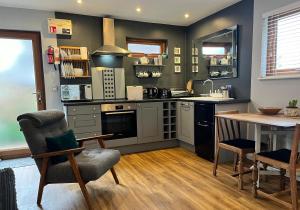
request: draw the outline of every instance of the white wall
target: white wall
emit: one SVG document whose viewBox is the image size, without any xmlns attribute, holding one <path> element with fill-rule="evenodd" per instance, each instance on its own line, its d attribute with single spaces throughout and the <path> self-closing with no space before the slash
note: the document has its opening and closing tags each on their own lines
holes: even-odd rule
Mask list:
<svg viewBox="0 0 300 210">
<path fill-rule="evenodd" d="M 52 89 L 58 87 L 59 83 L 59 75 L 57 71 L 54 71 L 53 65 L 48 65 L 46 58 L 46 51 L 48 46 L 51 45 L 56 46 L 57 44 L 56 35 L 49 35 L 47 29 L 47 17 L 54 17 L 54 12 L 40 11 L 36 10 L 20 9 L 14 8 L 0 7 L 0 29 L 24 30 L 27 31 L 37 31 L 41 32 L 43 59 L 44 78 L 45 82 L 46 99 L 46 103 L 47 109 L 51 109 L 55 108 L 58 109 L 62 109 L 61 103 L 59 99 L 59 92 Z"/>
<path fill-rule="evenodd" d="M 300 79 L 269 80 L 257 80 L 260 75 L 261 67 L 261 57 L 262 35 L 262 15 L 265 13 L 298 1 L 296 0 L 255 0 L 254 5 L 253 36 L 252 63 L 251 95 L 252 105 L 252 111 L 255 106 L 259 105 L 264 106 L 273 106 L 284 107 L 287 105 L 288 101 L 294 98 L 298 99 L 300 102 Z"/>
</svg>

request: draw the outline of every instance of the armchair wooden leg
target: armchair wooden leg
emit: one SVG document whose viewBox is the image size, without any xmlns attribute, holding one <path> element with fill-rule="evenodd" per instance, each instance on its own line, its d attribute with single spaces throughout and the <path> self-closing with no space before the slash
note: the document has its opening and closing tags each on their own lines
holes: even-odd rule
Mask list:
<svg viewBox="0 0 300 210">
<path fill-rule="evenodd" d="M 216 176 L 217 172 L 218 163 L 219 159 L 219 153 L 220 151 L 219 146 L 217 146 L 217 150 L 215 156 L 214 164 L 213 171 L 213 175 Z"/>
<path fill-rule="evenodd" d="M 82 179 L 80 174 L 79 169 L 74 157 L 74 156 L 73 152 L 72 154 L 68 154 L 68 158 L 70 162 L 71 167 L 74 174 L 75 178 L 79 185 L 84 196 L 89 210 L 91 210 L 93 209 L 92 206 L 88 193 L 87 188 L 86 190 L 85 184 Z"/>
<path fill-rule="evenodd" d="M 253 180 L 252 187 L 252 194 L 255 199 L 257 196 L 257 187 L 258 173 L 257 162 L 254 158 L 254 163 L 252 173 L 252 182 Z"/>
<path fill-rule="evenodd" d="M 42 162 L 42 166 L 41 171 L 39 187 L 38 192 L 37 203 L 40 207 L 41 206 L 41 202 L 43 193 L 43 190 L 46 184 L 46 176 L 48 164 L 49 158 L 43 158 Z"/>
<path fill-rule="evenodd" d="M 119 185 L 119 181 L 115 171 L 113 167 L 110 169 L 114 179 L 117 185 L 118 183 Z"/>
<path fill-rule="evenodd" d="M 240 154 L 239 157 L 239 162 L 238 167 L 239 173 L 238 186 L 239 190 L 242 190 L 243 188 L 243 157 L 244 159 L 243 154 Z"/>
</svg>

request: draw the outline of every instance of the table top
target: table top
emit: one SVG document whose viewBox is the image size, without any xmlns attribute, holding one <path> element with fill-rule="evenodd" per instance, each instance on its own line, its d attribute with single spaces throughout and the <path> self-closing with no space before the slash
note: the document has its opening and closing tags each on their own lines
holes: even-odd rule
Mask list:
<svg viewBox="0 0 300 210">
<path fill-rule="evenodd" d="M 281 127 L 293 127 L 297 125 L 295 124 L 300 124 L 300 117 L 290 118 L 292 117 L 287 117 L 283 115 L 279 114 L 280 115 L 265 115 L 258 113 L 240 113 L 236 114 L 220 114 L 215 116 L 218 117 L 238 121 L 251 123 L 265 125 Z"/>
</svg>

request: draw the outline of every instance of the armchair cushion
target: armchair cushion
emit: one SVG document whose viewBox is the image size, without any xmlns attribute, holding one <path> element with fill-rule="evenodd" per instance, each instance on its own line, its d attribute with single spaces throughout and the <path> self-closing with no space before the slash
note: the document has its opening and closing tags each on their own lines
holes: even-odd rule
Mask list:
<svg viewBox="0 0 300 210">
<path fill-rule="evenodd" d="M 118 150 L 108 149 L 94 149 L 90 150 L 85 150 L 78 154 L 75 158 L 77 164 L 82 178 L 84 182 L 87 182 L 96 180 L 105 173 L 120 160 L 120 153 Z M 48 167 L 46 179 L 47 183 L 71 183 L 76 182 L 69 161 L 65 161 Z"/>
<path fill-rule="evenodd" d="M 63 134 L 58 136 L 52 137 L 46 137 L 46 142 L 48 150 L 48 152 L 53 152 L 61 150 L 65 150 L 78 148 L 78 144 L 76 140 L 75 136 L 72 130 L 68 130 Z M 67 156 L 65 155 L 61 155 L 59 156 L 51 157 L 51 160 L 53 164 L 55 164 L 63 162 L 68 160 Z"/>
</svg>

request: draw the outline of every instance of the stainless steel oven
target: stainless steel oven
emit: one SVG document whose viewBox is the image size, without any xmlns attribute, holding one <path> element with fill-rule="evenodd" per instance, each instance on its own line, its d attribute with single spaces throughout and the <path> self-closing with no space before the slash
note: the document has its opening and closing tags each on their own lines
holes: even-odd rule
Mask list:
<svg viewBox="0 0 300 210">
<path fill-rule="evenodd" d="M 102 134 L 114 134 L 114 135 L 111 139 L 126 139 L 134 137 L 136 138 L 137 136 L 137 121 L 136 104 L 132 103 L 125 103 L 123 104 L 102 104 L 101 107 L 102 132 Z"/>
</svg>

